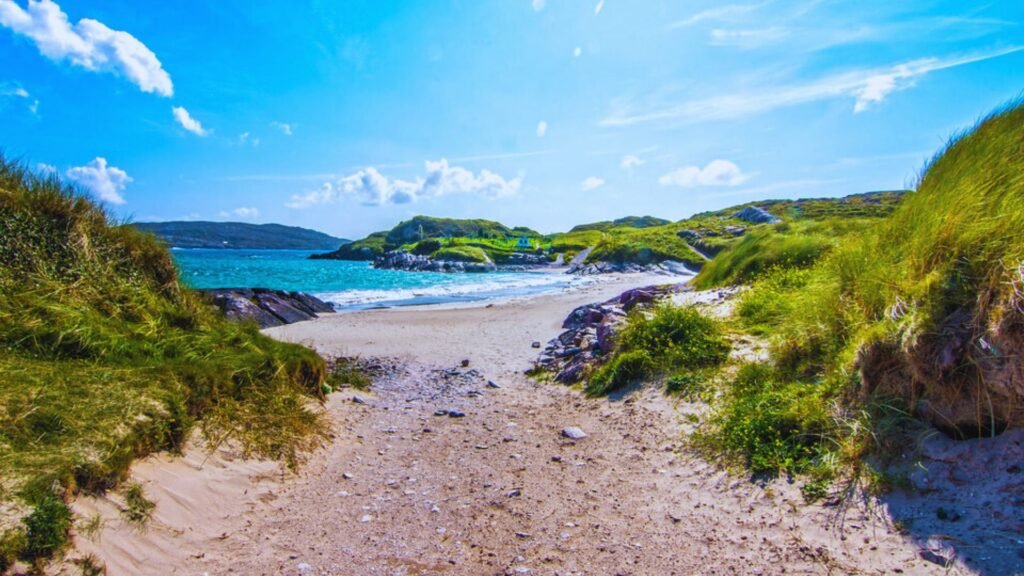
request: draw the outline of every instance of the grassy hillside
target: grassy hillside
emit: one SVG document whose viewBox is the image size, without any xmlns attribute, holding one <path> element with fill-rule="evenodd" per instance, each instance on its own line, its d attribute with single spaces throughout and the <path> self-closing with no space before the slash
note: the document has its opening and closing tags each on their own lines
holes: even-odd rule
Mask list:
<svg viewBox="0 0 1024 576">
<path fill-rule="evenodd" d="M 313 259 L 371 260 L 389 251 L 400 249 L 426 256 L 468 262 L 485 262 L 489 260 L 499 264 L 507 263 L 516 250 L 519 237 L 529 238 L 534 248 L 526 251 L 544 250 L 548 245 L 538 232 L 524 227 L 510 228 L 497 222 L 479 219 L 466 220 L 417 216 L 408 221 L 401 222 L 389 231 L 382 231 L 343 246 L 331 253 L 314 255 Z M 443 247 L 447 248 L 444 253 L 437 253 Z"/>
<path fill-rule="evenodd" d="M 173 247 L 186 248 L 282 249 L 311 250 L 333 249 L 349 241 L 312 230 L 276 224 L 256 224 L 228 222 L 177 221 L 169 222 L 133 223 L 133 225 L 141 230 L 155 234 Z"/>
<path fill-rule="evenodd" d="M 157 450 L 178 450 L 196 426 L 212 445 L 235 441 L 249 453 L 297 463 L 305 449 L 317 442 L 325 427 L 308 400 L 321 396 L 325 377 L 324 361 L 306 348 L 276 342 L 258 333 L 255 326 L 229 323 L 179 283 L 170 255 L 156 238 L 132 227 L 114 225 L 99 207 L 52 177 L 42 178 L 0 157 L 0 463 L 0 571 L 17 558 L 38 563 L 64 548 L 72 518 L 65 502 L 77 492 L 117 489 L 133 459 Z"/>
<path fill-rule="evenodd" d="M 771 356 L 763 362 L 735 361 L 712 378 L 711 412 L 700 428 L 698 443 L 719 455 L 725 453 L 758 473 L 809 472 L 808 494 L 815 497 L 841 469 L 855 474 L 867 471 L 865 456 L 905 452 L 904 434 L 923 421 L 957 437 L 985 436 L 1024 425 L 1024 265 L 1024 106 L 1016 105 L 994 115 L 951 142 L 927 167 L 915 192 L 896 197 L 886 194 L 837 205 L 828 202 L 776 203 L 767 206 L 785 222 L 758 227 L 727 248 L 697 277 L 701 288 L 747 282 L 753 286 L 741 296 L 728 330 L 766 339 Z"/>
<path fill-rule="evenodd" d="M 666 225 L 672 223 L 668 220 L 658 218 L 651 216 L 629 216 L 610 221 L 605 221 L 588 224 L 578 225 L 571 229 L 569 233 L 578 232 L 584 232 L 590 230 L 606 231 L 615 228 L 647 228 Z"/>
</svg>

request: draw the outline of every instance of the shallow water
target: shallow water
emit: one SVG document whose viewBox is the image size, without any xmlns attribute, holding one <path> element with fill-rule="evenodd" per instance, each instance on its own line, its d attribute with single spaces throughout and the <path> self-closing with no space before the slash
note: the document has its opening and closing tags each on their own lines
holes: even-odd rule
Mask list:
<svg viewBox="0 0 1024 576">
<path fill-rule="evenodd" d="M 326 260 L 309 260 L 310 251 L 278 250 L 174 249 L 172 253 L 181 271 L 181 278 L 193 288 L 266 288 L 306 292 L 332 303 L 339 309 L 367 308 L 371 307 L 466 302 L 559 292 L 592 280 L 548 272 L 500 272 L 481 274 L 453 274 L 372 269 L 368 262 L 357 262 Z"/>
</svg>

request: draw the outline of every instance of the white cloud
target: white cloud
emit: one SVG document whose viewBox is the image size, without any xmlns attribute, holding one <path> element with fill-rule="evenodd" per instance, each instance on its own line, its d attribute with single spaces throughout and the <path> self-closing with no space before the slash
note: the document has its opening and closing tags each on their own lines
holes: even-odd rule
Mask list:
<svg viewBox="0 0 1024 576">
<path fill-rule="evenodd" d="M 586 191 L 591 191 L 597 189 L 605 184 L 605 180 L 597 177 L 592 176 L 583 180 L 580 185 L 581 190 Z"/>
<path fill-rule="evenodd" d="M 259 213 L 258 209 L 251 207 L 240 207 L 233 210 L 227 211 L 223 211 L 219 214 L 221 218 L 229 218 L 234 217 L 244 219 L 254 219 L 258 217 Z"/>
<path fill-rule="evenodd" d="M 547 0 L 531 0 L 531 4 L 534 11 L 539 11 L 544 9 Z"/>
<path fill-rule="evenodd" d="M 43 55 L 55 61 L 68 60 L 71 64 L 93 71 L 113 72 L 124 76 L 145 92 L 173 96 L 173 85 L 171 79 L 154 53 L 140 41 L 126 32 L 114 30 L 96 20 L 84 18 L 73 26 L 59 5 L 50 0 L 29 0 L 25 10 L 13 0 L 0 0 L 0 25 L 32 40 Z"/>
<path fill-rule="evenodd" d="M 642 165 L 645 164 L 645 161 L 635 155 L 630 154 L 623 157 L 619 166 L 623 169 L 629 170 Z"/>
<path fill-rule="evenodd" d="M 1024 50 L 1021 45 L 997 51 L 947 58 L 924 58 L 884 68 L 862 69 L 833 75 L 802 83 L 764 87 L 755 92 L 722 95 L 704 99 L 687 101 L 642 112 L 629 111 L 608 116 L 599 123 L 603 126 L 626 126 L 657 121 L 676 121 L 693 123 L 706 121 L 735 119 L 767 112 L 777 109 L 826 100 L 854 99 L 854 112 L 863 112 L 873 105 L 881 102 L 892 93 L 915 86 L 917 79 L 930 73 L 1004 56 Z"/>
<path fill-rule="evenodd" d="M 599 15 L 603 9 L 605 2 L 605 0 L 599 0 L 595 6 L 594 11 L 594 15 Z"/>
<path fill-rule="evenodd" d="M 19 86 L 14 86 L 7 84 L 0 84 L 0 96 L 8 97 L 29 98 L 31 93 Z"/>
<path fill-rule="evenodd" d="M 364 205 L 373 206 L 389 204 L 408 204 L 419 200 L 459 194 L 473 194 L 485 197 L 498 198 L 515 194 L 521 186 L 522 177 L 507 179 L 486 169 L 476 173 L 461 167 L 450 166 L 448 160 L 443 158 L 435 162 L 425 161 L 425 175 L 412 181 L 386 177 L 375 168 L 369 167 L 343 177 L 334 182 L 325 182 L 320 189 L 300 195 L 293 195 L 287 206 L 291 208 L 304 208 L 309 206 L 335 203 L 345 198 L 355 198 Z"/>
<path fill-rule="evenodd" d="M 254 147 L 258 147 L 260 144 L 260 139 L 256 137 L 251 136 L 250 132 L 244 132 L 238 136 L 239 144 L 244 146 L 248 144 Z"/>
<path fill-rule="evenodd" d="M 710 34 L 712 46 L 729 47 L 735 47 L 748 49 L 757 48 L 780 41 L 790 35 L 790 31 L 785 28 L 775 26 L 767 28 L 753 29 L 713 29 Z"/>
<path fill-rule="evenodd" d="M 545 121 L 540 121 L 536 128 L 536 135 L 541 138 L 545 137 L 548 129 L 548 123 Z"/>
<path fill-rule="evenodd" d="M 55 166 L 41 162 L 36 165 L 38 173 L 45 175 L 50 175 L 55 174 L 59 171 Z"/>
<path fill-rule="evenodd" d="M 727 5 L 702 11 L 694 14 L 689 17 L 673 23 L 670 27 L 675 28 L 689 27 L 705 21 L 730 21 L 760 8 L 764 4 L 750 4 L 748 5 Z"/>
<path fill-rule="evenodd" d="M 202 124 L 198 120 L 194 119 L 186 109 L 180 106 L 171 108 L 177 122 L 186 130 L 198 136 L 203 137 L 208 135 L 209 131 L 203 128 Z"/>
<path fill-rule="evenodd" d="M 582 52 L 582 48 L 580 47 L 575 47 L 573 51 L 573 56 L 577 58 L 581 56 Z"/>
<path fill-rule="evenodd" d="M 749 180 L 750 175 L 744 174 L 735 163 L 725 160 L 718 159 L 712 161 L 704 167 L 694 166 L 687 166 L 673 171 L 661 177 L 658 181 L 660 185 L 687 188 L 715 186 L 737 186 Z"/>
<path fill-rule="evenodd" d="M 107 160 L 101 157 L 97 157 L 85 166 L 73 167 L 66 172 L 67 177 L 91 191 L 102 200 L 112 204 L 124 204 L 125 200 L 122 194 L 128 183 L 133 181 L 124 170 L 108 165 Z"/>
<path fill-rule="evenodd" d="M 271 126 L 281 131 L 284 135 L 288 136 L 292 136 L 294 132 L 294 125 L 289 123 L 275 121 L 271 122 Z"/>
</svg>

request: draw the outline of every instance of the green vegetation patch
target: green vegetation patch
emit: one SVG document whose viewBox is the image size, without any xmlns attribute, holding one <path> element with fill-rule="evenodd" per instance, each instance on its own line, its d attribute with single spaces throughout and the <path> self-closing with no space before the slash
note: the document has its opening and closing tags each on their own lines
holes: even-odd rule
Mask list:
<svg viewBox="0 0 1024 576">
<path fill-rule="evenodd" d="M 113 225 L 101 209 L 54 178 L 40 178 L 16 164 L 0 159 L 0 463 L 0 509 L 21 511 L 23 526 L 0 523 L 4 562 L 13 556 L 35 561 L 60 550 L 69 524 L 64 501 L 79 490 L 102 491 L 118 486 L 135 458 L 160 450 L 178 450 L 196 424 L 212 447 L 226 441 L 237 442 L 247 454 L 275 458 L 294 466 L 327 432 L 314 400 L 320 398 L 326 370 L 323 360 L 310 350 L 263 337 L 255 325 L 230 323 L 179 283 L 170 254 L 156 238 L 129 226 Z"/>
<path fill-rule="evenodd" d="M 650 312 L 636 310 L 630 314 L 625 328 L 617 335 L 614 349 L 609 360 L 593 374 L 586 387 L 587 393 L 594 396 L 603 395 L 644 378 L 661 375 L 671 372 L 691 372 L 721 365 L 728 356 L 730 346 L 717 321 L 702 314 L 698 309 L 691 307 L 677 307 L 662 303 Z"/>
<path fill-rule="evenodd" d="M 642 229 L 616 229 L 605 234 L 588 257 L 586 262 L 632 263 L 642 265 L 655 264 L 666 261 L 676 261 L 699 267 L 705 263 L 705 259 L 691 248 L 689 244 L 678 236 L 674 225 Z"/>
<path fill-rule="evenodd" d="M 447 246 L 434 253 L 433 258 L 439 260 L 463 262 L 474 263 L 483 263 L 490 262 L 490 259 L 482 248 L 474 246 Z"/>
</svg>

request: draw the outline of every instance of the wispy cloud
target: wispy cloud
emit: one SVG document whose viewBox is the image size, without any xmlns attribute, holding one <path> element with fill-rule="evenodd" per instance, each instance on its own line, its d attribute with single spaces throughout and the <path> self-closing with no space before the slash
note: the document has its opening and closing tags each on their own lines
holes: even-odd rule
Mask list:
<svg viewBox="0 0 1024 576">
<path fill-rule="evenodd" d="M 544 9 L 546 2 L 545 0 L 531 0 L 531 4 L 534 11 L 540 11 Z"/>
<path fill-rule="evenodd" d="M 1001 57 L 1022 51 L 1024 47 L 1018 46 L 995 51 L 942 58 L 924 58 L 882 68 L 861 69 L 832 75 L 805 82 L 768 86 L 755 92 L 737 93 L 681 102 L 645 111 L 630 110 L 608 116 L 600 121 L 600 125 L 608 127 L 627 126 L 657 121 L 675 121 L 689 123 L 740 118 L 807 103 L 837 99 L 853 99 L 855 112 L 862 112 L 883 101 L 892 93 L 912 87 L 918 79 L 930 73 Z"/>
<path fill-rule="evenodd" d="M 221 211 L 218 215 L 222 218 L 228 218 L 253 219 L 258 218 L 259 214 L 259 210 L 252 207 L 241 207 L 228 211 Z"/>
<path fill-rule="evenodd" d="M 602 11 L 604 7 L 605 3 L 605 0 L 599 0 L 595 6 L 594 11 L 594 15 L 599 15 Z"/>
<path fill-rule="evenodd" d="M 294 124 L 277 121 L 274 121 L 269 124 L 273 127 L 277 129 L 283 134 L 287 136 L 292 136 L 294 133 Z"/>
<path fill-rule="evenodd" d="M 199 121 L 192 117 L 190 113 L 183 107 L 178 106 L 172 108 L 173 115 L 178 124 L 187 131 L 201 137 L 207 136 L 210 132 L 205 129 Z"/>
<path fill-rule="evenodd" d="M 705 21 L 732 21 L 738 18 L 746 15 L 758 9 L 764 5 L 762 2 L 758 4 L 741 4 L 727 5 L 709 9 L 698 12 L 684 19 L 676 21 L 670 25 L 670 28 L 681 28 L 690 27 Z"/>
<path fill-rule="evenodd" d="M 78 183 L 92 192 L 102 200 L 115 205 L 126 204 L 122 193 L 126 187 L 132 180 L 125 171 L 109 165 L 106 159 L 102 157 L 97 157 L 85 166 L 73 167 L 67 171 L 66 176 L 71 180 Z"/>
<path fill-rule="evenodd" d="M 715 46 L 728 46 L 746 48 L 755 48 L 780 41 L 790 36 L 790 31 L 786 28 L 779 26 L 754 29 L 713 29 L 710 33 L 710 45 Z"/>
<path fill-rule="evenodd" d="M 512 195 L 518 192 L 522 183 L 522 177 L 507 179 L 500 175 L 485 169 L 476 173 L 461 167 L 450 165 L 447 159 L 425 162 L 425 175 L 414 180 L 405 180 L 386 176 L 372 166 L 343 177 L 334 182 L 326 182 L 317 190 L 293 196 L 285 206 L 292 208 L 304 208 L 316 205 L 333 204 L 345 198 L 354 198 L 364 205 L 375 206 L 390 204 L 408 204 L 423 199 L 462 194 L 470 194 L 492 198 L 498 198 Z"/>
<path fill-rule="evenodd" d="M 23 8 L 13 0 L 0 0 L 0 25 L 32 40 L 43 55 L 55 61 L 68 61 L 73 65 L 93 71 L 114 72 L 127 78 L 143 91 L 169 97 L 173 95 L 173 85 L 170 77 L 154 53 L 144 44 L 129 33 L 112 29 L 97 20 L 85 18 L 73 26 L 58 4 L 50 0 L 29 0 L 27 8 Z"/>
<path fill-rule="evenodd" d="M 539 138 L 543 138 L 546 134 L 548 129 L 548 123 L 545 121 L 540 121 L 537 125 L 536 130 L 536 134 Z"/>
<path fill-rule="evenodd" d="M 580 183 L 580 189 L 584 191 L 591 191 L 601 187 L 605 184 L 605 180 L 601 178 L 593 176 L 589 176 Z"/>
<path fill-rule="evenodd" d="M 623 157 L 620 163 L 620 167 L 626 170 L 630 170 L 641 165 L 645 164 L 645 161 L 636 155 L 631 154 Z"/>
<path fill-rule="evenodd" d="M 687 188 L 733 186 L 737 186 L 749 180 L 753 175 L 746 174 L 732 161 L 718 159 L 712 161 L 703 167 L 697 166 L 687 166 L 677 169 L 662 176 L 658 181 L 660 185 Z"/>
</svg>

